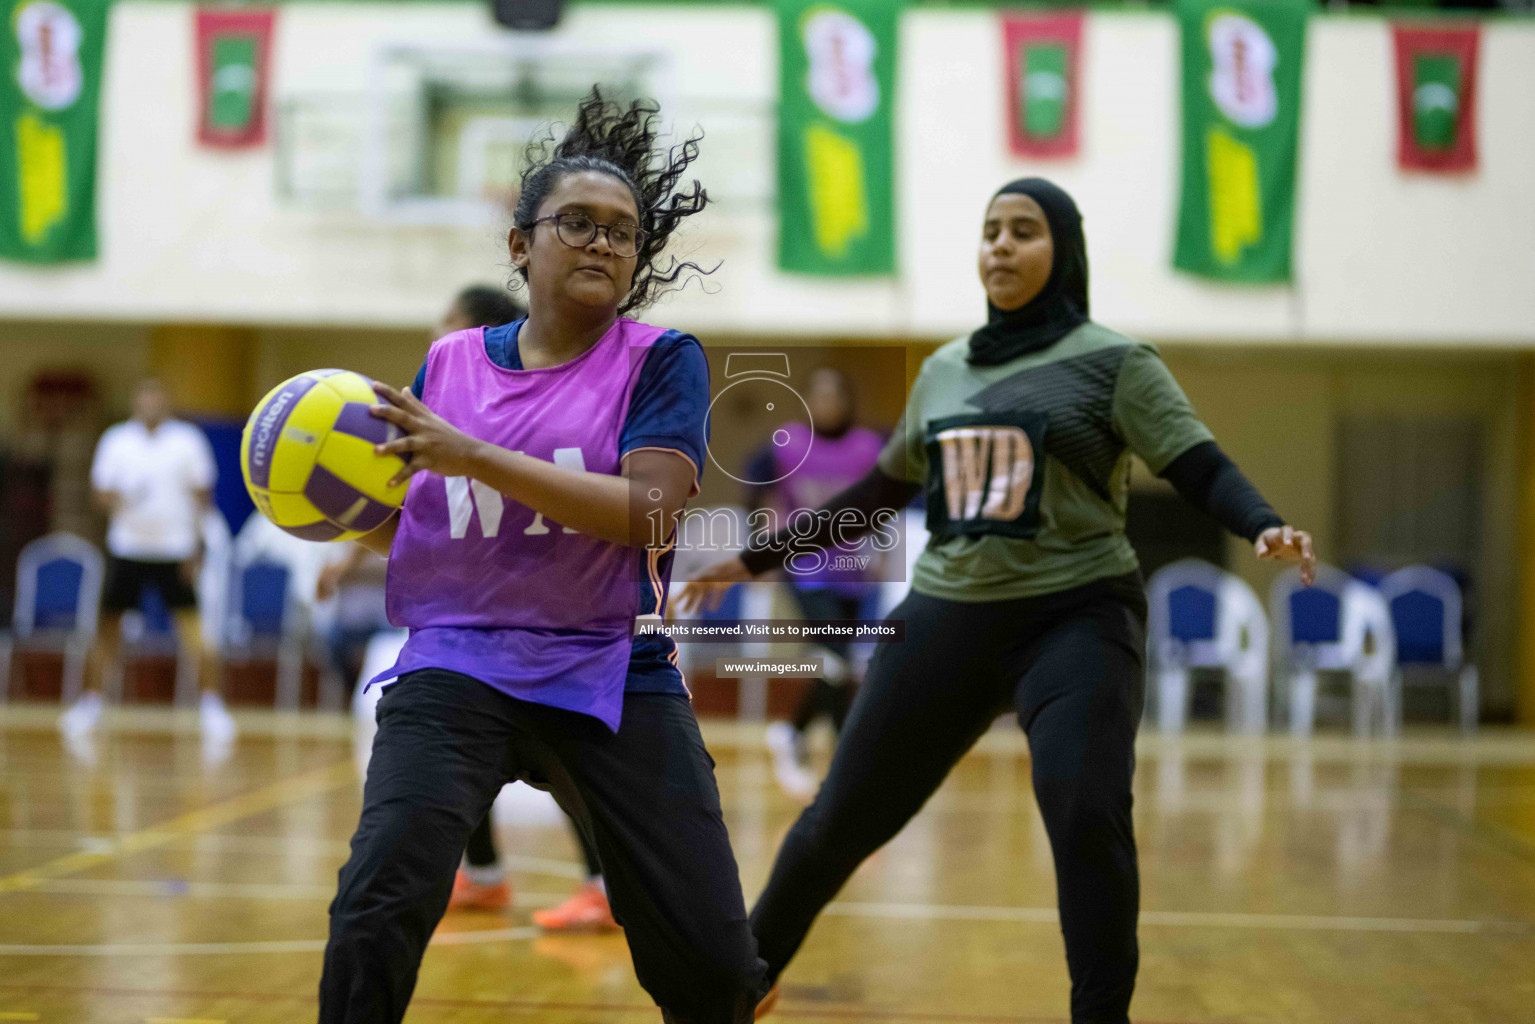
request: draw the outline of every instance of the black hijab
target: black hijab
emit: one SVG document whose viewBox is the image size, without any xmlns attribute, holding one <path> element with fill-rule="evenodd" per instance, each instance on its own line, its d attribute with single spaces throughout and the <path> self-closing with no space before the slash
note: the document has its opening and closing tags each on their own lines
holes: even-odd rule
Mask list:
<svg viewBox="0 0 1535 1024">
<path fill-rule="evenodd" d="M 1089 318 L 1087 256 L 1080 212 L 1068 193 L 1043 178 L 1023 178 L 1007 184 L 992 197 L 1015 194 L 1031 197 L 1041 207 L 1050 229 L 1054 250 L 1051 272 L 1040 293 L 1019 309 L 1003 311 L 988 302 L 988 324 L 971 334 L 968 363 L 983 366 L 999 365 L 1019 356 L 1049 347 Z"/>
</svg>

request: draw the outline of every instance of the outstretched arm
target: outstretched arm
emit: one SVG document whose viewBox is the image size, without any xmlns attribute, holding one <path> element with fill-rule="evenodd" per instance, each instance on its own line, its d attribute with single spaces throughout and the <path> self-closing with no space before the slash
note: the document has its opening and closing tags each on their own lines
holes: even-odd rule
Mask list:
<svg viewBox="0 0 1535 1024">
<path fill-rule="evenodd" d="M 1259 558 L 1300 562 L 1303 581 L 1308 585 L 1314 581 L 1316 561 L 1309 533 L 1287 526 L 1256 488 L 1213 440 L 1194 445 L 1164 468 L 1161 475 L 1191 504 L 1210 515 L 1232 533 L 1254 544 Z"/>
<path fill-rule="evenodd" d="M 770 538 L 760 538 L 749 544 L 741 559 L 751 576 L 758 576 L 783 566 L 791 555 L 819 551 L 868 534 L 875 529 L 877 512 L 903 509 L 919 491 L 919 485 L 894 479 L 875 466 L 857 481 L 835 495 L 815 512 L 815 530 L 805 537 L 795 537 L 786 526 Z M 841 514 L 850 511 L 857 514 L 849 518 Z"/>
<path fill-rule="evenodd" d="M 680 591 L 674 604 L 679 611 L 688 612 L 701 607 L 717 608 L 729 587 L 783 566 L 791 555 L 816 551 L 863 536 L 875 528 L 877 512 L 903 509 L 920 489 L 918 484 L 894 479 L 875 467 L 816 511 L 814 531 L 807 536 L 795 538 L 786 527 L 770 538 L 756 538 L 740 556 L 722 561 L 702 571 Z M 850 510 L 857 514 L 847 518 L 840 514 Z"/>
<path fill-rule="evenodd" d="M 346 552 L 340 560 L 328 564 L 320 571 L 316 584 L 316 600 L 324 601 L 334 596 L 344 581 L 361 566 L 372 553 L 387 555 L 397 528 L 398 513 L 395 513 L 386 523 L 367 534 L 356 543 L 349 544 Z M 375 550 L 375 546 L 382 546 L 382 550 Z M 370 537 L 374 538 L 372 543 L 367 542 Z"/>
</svg>

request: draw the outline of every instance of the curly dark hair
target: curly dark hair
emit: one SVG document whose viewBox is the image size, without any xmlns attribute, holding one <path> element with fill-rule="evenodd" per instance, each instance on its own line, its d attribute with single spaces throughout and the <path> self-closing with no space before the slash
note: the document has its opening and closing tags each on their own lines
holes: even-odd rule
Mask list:
<svg viewBox="0 0 1535 1024">
<path fill-rule="evenodd" d="M 652 100 L 637 99 L 625 106 L 605 98 L 597 85 L 580 103 L 574 122 L 557 142 L 553 129 L 529 143 L 519 199 L 512 218 L 517 229 L 530 233 L 542 202 L 567 174 L 589 171 L 607 174 L 624 183 L 632 193 L 647 240 L 638 252 L 633 283 L 617 309 L 620 316 L 648 306 L 687 273 L 711 274 L 717 267 L 706 270 L 694 262 L 671 258 L 663 269 L 655 264 L 676 227 L 687 217 L 702 211 L 709 201 L 707 192 L 696 178 L 687 189 L 676 189 L 688 166 L 698 157 L 699 130 L 679 144 L 662 151 L 656 144 L 660 106 Z M 517 271 L 526 282 L 526 267 Z"/>
</svg>

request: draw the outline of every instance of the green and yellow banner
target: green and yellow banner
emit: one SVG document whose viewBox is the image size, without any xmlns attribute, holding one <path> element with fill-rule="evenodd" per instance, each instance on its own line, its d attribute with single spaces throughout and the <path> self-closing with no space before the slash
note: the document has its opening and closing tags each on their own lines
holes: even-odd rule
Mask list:
<svg viewBox="0 0 1535 1024">
<path fill-rule="evenodd" d="M 778 133 L 779 266 L 786 271 L 823 275 L 875 275 L 895 272 L 893 105 L 896 81 L 898 19 L 901 5 L 897 0 L 777 0 L 780 29 L 781 73 Z"/>
<path fill-rule="evenodd" d="M 5 11 L 4 74 L 0 82 L 0 219 L 0 258 L 39 263 L 94 259 L 97 253 L 96 225 L 97 121 L 109 0 L 0 0 Z"/>
<path fill-rule="evenodd" d="M 1177 269 L 1219 280 L 1255 283 L 1284 282 L 1290 280 L 1302 71 L 1309 0 L 1177 0 L 1182 56 L 1182 190 L 1174 263 Z"/>
</svg>

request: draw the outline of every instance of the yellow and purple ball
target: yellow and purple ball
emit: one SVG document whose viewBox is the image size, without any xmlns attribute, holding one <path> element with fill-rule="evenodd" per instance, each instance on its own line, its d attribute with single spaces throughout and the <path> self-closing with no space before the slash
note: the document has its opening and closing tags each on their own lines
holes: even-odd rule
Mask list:
<svg viewBox="0 0 1535 1024">
<path fill-rule="evenodd" d="M 246 487 L 259 511 L 286 532 L 310 541 L 352 540 L 382 525 L 404 502 L 407 485 L 388 485 L 405 463 L 400 457 L 375 455 L 374 445 L 399 437 L 398 428 L 368 411 L 380 403 L 368 377 L 350 371 L 327 369 L 303 373 L 277 386 L 262 399 L 247 422 L 242 436 L 241 465 Z"/>
</svg>

